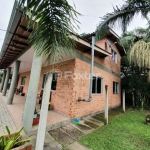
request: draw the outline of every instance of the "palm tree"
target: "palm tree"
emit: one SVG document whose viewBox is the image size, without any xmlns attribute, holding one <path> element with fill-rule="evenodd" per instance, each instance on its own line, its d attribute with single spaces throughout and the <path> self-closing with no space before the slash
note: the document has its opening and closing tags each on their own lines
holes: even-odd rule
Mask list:
<svg viewBox="0 0 150 150">
<path fill-rule="evenodd" d="M 119 40 L 119 43 L 126 49 L 127 53 L 129 53 L 134 44 L 139 41 L 142 40 L 146 42 L 150 42 L 150 32 L 149 28 L 137 28 L 132 31 L 124 33 Z"/>
<path fill-rule="evenodd" d="M 78 13 L 73 9 L 73 7 L 68 4 L 67 0 L 19 0 L 18 3 L 18 8 L 22 10 L 24 15 L 25 16 L 29 18 L 28 28 L 33 28 L 34 30 L 33 31 L 30 35 L 29 40 L 33 45 L 36 52 L 37 56 L 45 55 L 49 61 L 54 62 L 55 58 L 63 60 L 64 53 L 67 54 L 72 54 L 73 49 L 75 45 L 74 41 L 70 38 L 69 37 L 72 33 L 76 34 L 75 30 L 76 28 L 77 22 L 78 22 L 76 18 Z M 44 107 L 42 107 L 41 112 L 42 116 L 40 120 L 38 133 L 37 137 L 36 148 L 38 150 L 42 150 L 43 148 L 45 133 L 46 125 L 46 121 L 45 116 L 47 116 L 47 112 L 45 111 Z M 48 107 L 49 93 L 51 85 L 52 77 L 49 73 L 46 82 L 44 92 L 43 101 L 42 103 Z"/>
<path fill-rule="evenodd" d="M 150 66 L 150 32 L 149 28 L 146 29 L 140 28 L 136 29 L 135 30 L 125 34 L 120 38 L 120 44 L 124 47 L 126 48 L 127 52 L 127 57 L 123 58 L 124 61 L 129 62 L 129 65 L 133 65 L 132 64 L 139 67 L 139 69 L 148 69 L 148 82 L 150 82 L 150 70 L 149 72 Z"/>
<path fill-rule="evenodd" d="M 148 61 L 150 55 L 148 56 L 146 52 L 147 50 L 149 53 L 149 50 L 145 48 L 146 42 L 148 43 L 150 40 L 149 34 L 147 33 L 147 29 L 139 28 L 137 28 L 132 31 L 128 32 L 127 33 L 122 35 L 120 39 L 120 44 L 126 49 L 127 53 L 127 55 L 121 58 L 121 71 L 125 74 L 125 78 L 122 79 L 122 86 L 127 88 L 126 89 L 127 93 L 131 93 L 132 95 L 132 101 L 133 107 L 138 106 L 143 107 L 143 103 L 147 108 L 148 104 L 148 101 L 145 101 L 145 97 L 147 100 L 149 96 L 149 90 L 148 92 L 149 87 L 149 83 L 146 83 L 147 71 L 149 67 L 148 66 L 150 64 L 144 65 L 147 66 L 148 67 L 143 67 L 144 66 L 142 63 L 146 63 L 146 61 Z M 143 56 L 144 54 L 146 59 L 142 59 L 141 61 L 140 57 Z M 149 79 L 149 73 L 148 75 L 148 81 Z M 143 60 L 145 61 L 143 62 L 142 60 Z M 138 66 L 143 66 L 141 67 Z"/>
<path fill-rule="evenodd" d="M 141 14 L 143 18 L 147 19 L 147 20 L 149 23 L 148 14 L 150 11 L 150 1 L 148 0 L 126 0 L 124 4 L 120 7 L 116 6 L 115 8 L 114 6 L 114 11 L 112 13 L 108 13 L 102 17 L 102 20 L 97 27 L 96 32 L 96 38 L 97 40 L 102 38 L 104 37 L 106 32 L 108 28 L 108 26 L 111 27 L 118 25 L 120 28 L 121 26 L 122 31 L 125 33 L 127 29 L 127 27 L 131 22 L 137 14 Z"/>
<path fill-rule="evenodd" d="M 29 42 L 33 43 L 33 45 L 37 54 L 37 56 L 44 55 L 46 56 L 48 60 L 54 61 L 55 57 L 62 59 L 64 53 L 67 54 L 72 54 L 72 48 L 73 50 L 75 44 L 69 37 L 72 33 L 76 34 L 76 29 L 78 28 L 77 23 L 77 16 L 79 13 L 74 10 L 72 6 L 71 7 L 67 1 L 68 0 L 19 0 L 18 2 L 18 6 L 23 12 L 24 16 L 26 16 L 27 15 L 29 19 L 28 28 L 34 28 L 34 30 L 31 34 L 29 38 Z"/>
</svg>

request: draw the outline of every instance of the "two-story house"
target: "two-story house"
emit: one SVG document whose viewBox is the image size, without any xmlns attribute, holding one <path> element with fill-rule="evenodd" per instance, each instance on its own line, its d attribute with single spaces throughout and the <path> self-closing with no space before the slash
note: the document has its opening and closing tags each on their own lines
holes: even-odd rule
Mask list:
<svg viewBox="0 0 150 150">
<path fill-rule="evenodd" d="M 116 107 L 121 104 L 121 81 L 120 76 L 121 56 L 125 55 L 124 49 L 117 43 L 118 35 L 110 29 L 108 31 L 105 38 L 96 42 L 94 48 L 94 59 L 92 83 L 92 98 L 90 102 L 79 101 L 79 99 L 88 99 L 89 95 L 90 78 L 91 56 L 91 52 L 92 34 L 87 36 L 84 38 L 73 36 L 73 38 L 76 42 L 76 47 L 72 56 L 66 55 L 64 53 L 63 61 L 56 58 L 54 63 L 45 63 L 45 57 L 37 58 L 35 55 L 34 49 L 31 44 L 28 44 L 28 38 L 33 29 L 28 30 L 27 25 L 28 21 L 27 18 L 22 18 L 21 12 L 17 11 L 14 6 L 4 43 L 1 51 L 0 60 L 0 69 L 4 69 L 4 77 L 2 83 L 1 90 L 3 90 L 3 96 L 5 96 L 10 76 L 12 74 L 11 84 L 9 89 L 8 98 L 8 104 L 13 104 L 13 96 L 16 88 L 22 87 L 22 92 L 27 96 L 26 103 L 31 104 L 26 106 L 30 107 L 35 108 L 35 102 L 37 99 L 36 95 L 41 93 L 44 88 L 44 84 L 46 73 L 53 72 L 53 79 L 51 88 L 52 90 L 50 99 L 51 109 L 66 115 L 72 118 L 78 117 L 86 115 L 103 110 L 104 110 L 105 98 L 105 85 L 108 85 L 108 90 L 109 108 Z"/>
</svg>

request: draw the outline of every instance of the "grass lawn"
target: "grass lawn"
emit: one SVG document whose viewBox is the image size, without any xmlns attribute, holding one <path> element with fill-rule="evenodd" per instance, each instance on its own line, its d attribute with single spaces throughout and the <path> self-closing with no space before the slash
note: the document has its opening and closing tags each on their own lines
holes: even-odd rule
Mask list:
<svg viewBox="0 0 150 150">
<path fill-rule="evenodd" d="M 122 114 L 118 116 L 111 121 L 109 125 L 105 126 L 102 127 L 87 135 L 80 139 L 79 140 L 81 143 L 94 150 L 146 150 L 150 149 L 150 126 L 146 125 L 145 123 L 145 119 L 147 115 L 143 112 L 139 111 L 129 110 L 124 114 Z"/>
</svg>

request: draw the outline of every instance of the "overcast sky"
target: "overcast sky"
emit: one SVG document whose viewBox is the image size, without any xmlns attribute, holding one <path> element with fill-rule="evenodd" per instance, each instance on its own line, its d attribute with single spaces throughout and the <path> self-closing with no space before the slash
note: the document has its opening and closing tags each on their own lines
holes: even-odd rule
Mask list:
<svg viewBox="0 0 150 150">
<path fill-rule="evenodd" d="M 79 26 L 80 26 L 80 30 L 78 30 L 78 33 L 82 33 L 84 32 L 89 33 L 94 32 L 100 20 L 100 18 L 108 12 L 112 12 L 113 10 L 113 6 L 119 5 L 118 6 L 123 4 L 123 0 L 68 0 L 71 5 L 73 5 L 73 1 L 74 1 L 76 8 L 76 10 L 82 14 L 82 16 L 79 16 L 78 19 L 80 23 Z M 0 0 L 0 29 L 6 30 L 8 25 L 8 21 L 9 21 L 13 5 L 14 1 L 15 0 Z M 131 30 L 137 27 L 146 27 L 146 21 L 141 19 L 140 17 L 136 17 L 134 20 L 134 21 L 128 28 L 128 30 Z M 0 51 L 2 46 L 5 35 L 6 32 L 0 30 Z M 121 34 L 121 31 L 120 31 L 117 26 L 115 29 L 114 27 L 114 31 L 119 35 Z"/>
</svg>

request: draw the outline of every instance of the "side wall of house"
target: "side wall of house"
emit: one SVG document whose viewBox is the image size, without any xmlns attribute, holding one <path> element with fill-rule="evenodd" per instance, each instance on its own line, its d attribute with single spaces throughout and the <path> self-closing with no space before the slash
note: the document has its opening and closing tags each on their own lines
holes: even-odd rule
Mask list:
<svg viewBox="0 0 150 150">
<path fill-rule="evenodd" d="M 94 74 L 97 75 L 102 78 L 102 93 L 100 94 L 92 94 L 92 101 L 90 102 L 77 102 L 77 99 L 80 97 L 84 99 L 88 99 L 89 97 L 89 88 L 90 82 L 88 76 L 86 76 L 90 74 L 90 64 L 77 58 L 75 61 L 75 74 L 76 78 L 74 83 L 73 94 L 73 104 L 71 116 L 72 118 L 76 117 L 81 116 L 102 110 L 104 110 L 105 100 L 105 85 L 108 85 L 108 91 L 109 103 L 109 107 L 114 107 L 120 105 L 121 101 L 120 96 L 121 98 L 120 82 L 120 78 L 114 75 L 113 74 L 103 70 L 101 68 L 95 67 L 94 68 Z M 119 84 L 119 93 L 117 94 L 113 94 L 113 81 L 118 82 Z M 82 75 L 84 76 L 79 76 Z"/>
<path fill-rule="evenodd" d="M 80 97 L 84 99 L 88 99 L 89 95 L 89 91 L 90 81 L 87 75 L 91 74 L 90 73 L 91 54 L 89 53 L 81 53 L 79 49 L 79 51 L 77 51 L 77 57 L 75 60 L 75 79 L 73 91 L 73 104 L 71 118 L 81 116 L 102 110 L 104 110 L 105 100 L 105 85 L 108 85 L 108 89 L 109 107 L 113 107 L 117 106 L 121 104 L 121 83 L 120 76 L 121 58 L 120 54 L 116 46 L 113 41 L 110 40 L 112 39 L 108 39 L 112 47 L 109 46 L 106 41 L 107 40 L 106 38 L 97 42 L 96 45 L 102 48 L 111 53 L 111 47 L 117 54 L 117 62 L 114 62 L 111 57 L 112 56 L 108 56 L 104 58 L 100 58 L 100 56 L 96 55 L 95 54 L 94 61 L 95 61 L 94 66 L 94 75 L 98 76 L 102 78 L 102 93 L 100 94 L 92 94 L 92 101 L 88 103 L 89 102 L 77 102 L 77 99 Z M 119 83 L 119 93 L 114 95 L 113 91 L 113 82 L 115 82 Z"/>
</svg>

